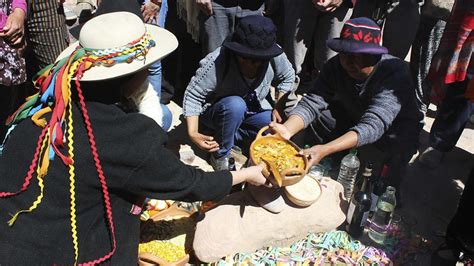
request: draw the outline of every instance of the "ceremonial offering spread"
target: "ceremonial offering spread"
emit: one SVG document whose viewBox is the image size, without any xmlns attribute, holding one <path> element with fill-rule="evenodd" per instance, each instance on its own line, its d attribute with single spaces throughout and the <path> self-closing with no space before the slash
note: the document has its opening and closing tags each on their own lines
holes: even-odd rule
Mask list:
<svg viewBox="0 0 474 266">
<path fill-rule="evenodd" d="M 320 196 L 322 192 L 321 186 L 317 180 L 307 175 L 306 174 L 301 181 L 295 184 L 290 186 L 286 186 L 284 189 L 286 195 L 290 201 L 299 206 L 304 207 L 309 206 L 315 202 Z"/>
<path fill-rule="evenodd" d="M 267 173 L 271 172 L 274 183 L 279 186 L 286 186 L 294 184 L 301 180 L 306 173 L 307 158 L 298 154 L 299 148 L 289 140 L 286 140 L 277 135 L 267 136 L 262 136 L 262 133 L 269 128 L 265 127 L 259 131 L 255 140 L 251 145 L 250 150 L 250 156 L 254 164 L 258 164 L 263 161 L 266 165 L 266 169 Z"/>
</svg>

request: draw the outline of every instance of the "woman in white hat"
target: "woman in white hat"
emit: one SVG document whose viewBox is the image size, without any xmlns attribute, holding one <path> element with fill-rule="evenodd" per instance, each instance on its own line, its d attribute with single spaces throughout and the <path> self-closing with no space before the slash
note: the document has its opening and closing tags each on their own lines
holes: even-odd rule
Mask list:
<svg viewBox="0 0 474 266">
<path fill-rule="evenodd" d="M 81 31 L 79 42 L 72 45 L 61 54 L 60 60 L 41 71 L 34 81 L 40 92 L 30 97 L 10 119 L 10 123 L 16 126 L 6 142 L 0 164 L 0 265 L 101 264 L 136 265 L 139 233 L 139 220 L 135 206 L 145 196 L 160 199 L 176 199 L 189 201 L 204 200 L 215 200 L 223 197 L 229 192 L 232 185 L 245 181 L 259 185 L 264 184 L 267 179 L 261 174 L 262 166 L 251 167 L 238 171 L 205 172 L 182 163 L 163 146 L 167 135 L 152 119 L 137 113 L 130 113 L 134 106 L 126 103 L 146 79 L 148 66 L 172 52 L 178 44 L 174 35 L 163 29 L 150 25 L 146 25 L 135 15 L 125 12 L 116 12 L 95 17 L 85 24 Z"/>
</svg>

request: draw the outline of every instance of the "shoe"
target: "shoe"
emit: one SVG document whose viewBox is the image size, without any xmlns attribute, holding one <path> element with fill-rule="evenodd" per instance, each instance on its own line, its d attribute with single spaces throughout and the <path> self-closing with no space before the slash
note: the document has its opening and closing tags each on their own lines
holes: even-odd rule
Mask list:
<svg viewBox="0 0 474 266">
<path fill-rule="evenodd" d="M 225 156 L 220 158 L 215 158 L 214 154 L 212 154 L 210 159 L 210 163 L 214 170 L 216 171 L 229 170 L 229 157 Z"/>
<path fill-rule="evenodd" d="M 264 186 L 255 186 L 248 184 L 246 187 L 252 197 L 256 202 L 260 206 L 268 211 L 272 213 L 279 213 L 284 210 L 286 205 L 285 201 L 282 196 L 282 191 L 273 188 L 269 188 Z"/>
<path fill-rule="evenodd" d="M 442 161 L 444 154 L 444 152 L 439 151 L 432 147 L 429 147 L 419 156 L 418 161 L 423 164 L 427 166 L 432 166 L 432 167 L 436 166 Z"/>
</svg>

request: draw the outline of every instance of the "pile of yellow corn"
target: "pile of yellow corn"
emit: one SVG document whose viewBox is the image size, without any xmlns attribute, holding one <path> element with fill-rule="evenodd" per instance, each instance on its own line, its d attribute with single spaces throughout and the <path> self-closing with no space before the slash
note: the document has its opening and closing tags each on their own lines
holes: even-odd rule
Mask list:
<svg viewBox="0 0 474 266">
<path fill-rule="evenodd" d="M 182 258 L 186 255 L 185 251 L 184 246 L 179 246 L 170 242 L 166 241 L 159 241 L 155 240 L 145 243 L 139 244 L 139 253 L 148 253 L 161 258 L 169 262 L 176 262 Z"/>
</svg>

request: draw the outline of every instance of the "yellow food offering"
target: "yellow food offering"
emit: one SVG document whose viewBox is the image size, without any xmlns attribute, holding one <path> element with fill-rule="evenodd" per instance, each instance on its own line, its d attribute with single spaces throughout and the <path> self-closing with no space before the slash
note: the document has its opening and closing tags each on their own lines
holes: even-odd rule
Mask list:
<svg viewBox="0 0 474 266">
<path fill-rule="evenodd" d="M 139 244 L 139 253 L 148 253 L 161 258 L 169 262 L 175 262 L 181 259 L 186 255 L 185 251 L 184 246 L 179 246 L 170 242 L 166 241 L 159 241 L 155 240 L 145 243 Z"/>
<path fill-rule="evenodd" d="M 294 168 L 305 169 L 305 163 L 303 157 L 299 156 L 297 149 L 290 144 L 284 140 L 281 140 L 273 138 L 269 139 L 260 139 L 253 147 L 253 154 L 257 164 L 261 162 L 262 158 L 267 161 L 275 163 L 277 167 L 279 172 L 286 169 Z"/>
</svg>

